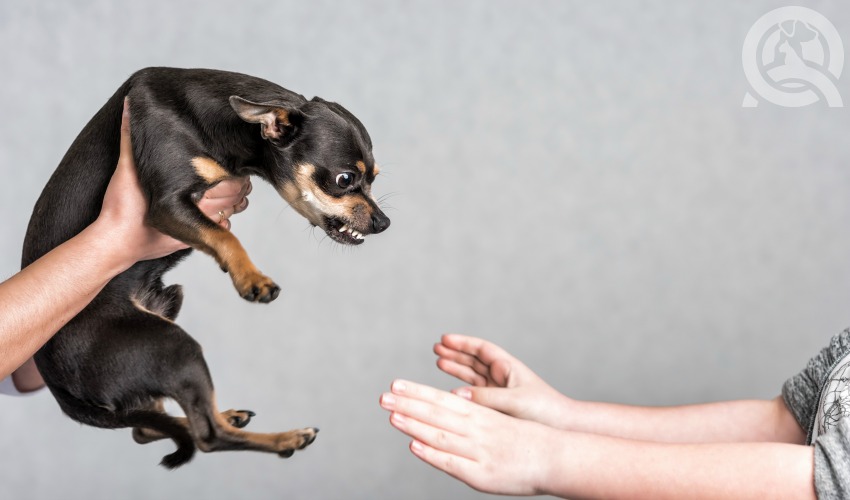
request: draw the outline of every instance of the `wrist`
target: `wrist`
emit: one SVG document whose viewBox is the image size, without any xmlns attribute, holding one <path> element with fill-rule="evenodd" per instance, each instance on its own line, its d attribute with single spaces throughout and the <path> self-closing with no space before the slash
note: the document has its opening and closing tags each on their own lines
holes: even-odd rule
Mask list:
<svg viewBox="0 0 850 500">
<path fill-rule="evenodd" d="M 75 237 L 82 244 L 86 246 L 88 254 L 98 259 L 103 267 L 103 271 L 110 279 L 126 270 L 136 263 L 139 259 L 133 252 L 134 245 L 128 237 L 120 231 L 120 224 L 112 224 L 102 218 L 98 218 Z"/>
<path fill-rule="evenodd" d="M 550 401 L 551 408 L 545 413 L 547 420 L 545 424 L 557 429 L 566 430 L 576 430 L 578 419 L 582 412 L 582 402 L 556 392 Z"/>
<path fill-rule="evenodd" d="M 574 439 L 579 435 L 574 432 L 546 427 L 544 439 L 540 442 L 536 449 L 539 454 L 536 461 L 537 465 L 537 473 L 532 476 L 534 495 L 549 495 L 565 497 L 565 493 L 573 491 L 574 483 L 573 477 L 582 469 L 583 461 L 587 458 L 582 450 L 582 444 L 581 439 Z"/>
</svg>

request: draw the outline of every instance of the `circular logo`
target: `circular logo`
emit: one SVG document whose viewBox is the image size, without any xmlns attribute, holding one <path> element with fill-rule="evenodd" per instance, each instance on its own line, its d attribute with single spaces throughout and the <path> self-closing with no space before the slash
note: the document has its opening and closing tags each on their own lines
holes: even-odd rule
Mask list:
<svg viewBox="0 0 850 500">
<path fill-rule="evenodd" d="M 743 44 L 742 57 L 744 72 L 750 86 L 757 96 L 776 105 L 788 107 L 806 106 L 822 100 L 830 107 L 844 107 L 837 85 L 844 63 L 844 51 L 840 36 L 831 21 L 816 11 L 801 6 L 787 6 L 770 11 L 757 20 L 748 32 Z M 758 99 L 748 92 L 744 97 L 743 107 L 754 107 L 758 105 Z"/>
</svg>

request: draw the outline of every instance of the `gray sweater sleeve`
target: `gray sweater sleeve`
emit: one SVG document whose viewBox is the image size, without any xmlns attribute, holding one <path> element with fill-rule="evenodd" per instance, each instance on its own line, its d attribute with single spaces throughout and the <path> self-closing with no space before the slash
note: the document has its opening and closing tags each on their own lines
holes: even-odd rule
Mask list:
<svg viewBox="0 0 850 500">
<path fill-rule="evenodd" d="M 804 431 L 809 431 L 816 413 L 818 400 L 826 377 L 833 366 L 850 351 L 850 327 L 831 339 L 830 344 L 814 357 L 810 359 L 806 367 L 799 373 L 786 381 L 782 388 L 782 393 L 785 403 Z"/>
<path fill-rule="evenodd" d="M 824 434 L 819 436 L 814 443 L 808 443 L 811 438 L 812 421 L 817 413 L 817 407 L 826 378 L 835 364 L 850 353 L 850 328 L 831 338 L 830 344 L 808 362 L 806 368 L 783 384 L 782 393 L 785 403 L 803 429 L 808 432 L 806 444 L 814 444 L 814 479 L 816 492 L 819 499 L 837 500 L 850 498 L 850 419 L 844 417 Z"/>
</svg>

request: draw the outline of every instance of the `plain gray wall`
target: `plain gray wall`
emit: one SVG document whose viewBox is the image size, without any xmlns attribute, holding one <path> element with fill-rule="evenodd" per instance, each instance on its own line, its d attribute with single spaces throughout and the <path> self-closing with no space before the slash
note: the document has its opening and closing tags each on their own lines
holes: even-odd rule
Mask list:
<svg viewBox="0 0 850 500">
<path fill-rule="evenodd" d="M 258 266 L 283 286 L 280 298 L 269 306 L 244 303 L 210 258 L 198 253 L 166 277 L 185 286 L 187 298 L 178 322 L 203 343 L 221 407 L 251 408 L 259 414 L 250 427 L 263 432 L 318 425 L 322 431 L 313 446 L 288 460 L 256 453 L 199 454 L 191 464 L 171 473 L 155 465 L 173 444 L 135 445 L 128 430 L 108 431 L 82 427 L 64 416 L 49 394 L 0 401 L 0 498 L 131 499 L 235 498 L 354 499 L 477 498 L 481 495 L 415 459 L 376 402 L 393 378 L 404 377 L 450 389 L 460 384 L 435 369 L 431 345 L 446 331 L 486 336 L 510 350 L 564 392 L 578 398 L 659 405 L 741 398 L 769 398 L 850 320 L 850 162 L 848 109 L 740 107 L 747 85 L 741 65 L 741 43 L 755 20 L 782 1 L 717 2 L 418 1 L 414 2 L 174 1 L 116 2 L 106 1 L 0 2 L 0 193 L 0 277 L 18 270 L 21 243 L 32 206 L 53 169 L 80 129 L 126 77 L 143 66 L 215 67 L 261 76 L 305 95 L 339 101 L 356 114 L 369 128 L 382 172 L 373 191 L 388 198 L 392 228 L 355 249 L 341 248 L 310 227 L 267 186 L 257 181 L 249 210 L 234 219 L 234 230 Z M 823 13 L 850 43 L 850 7 L 837 2 L 799 2 Z M 838 87 L 850 103 L 850 75 Z"/>
</svg>

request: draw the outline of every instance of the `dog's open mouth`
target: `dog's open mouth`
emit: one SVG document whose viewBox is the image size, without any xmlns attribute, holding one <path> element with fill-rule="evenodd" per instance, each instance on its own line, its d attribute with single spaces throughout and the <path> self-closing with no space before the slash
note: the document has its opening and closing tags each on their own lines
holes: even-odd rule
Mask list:
<svg viewBox="0 0 850 500">
<path fill-rule="evenodd" d="M 355 230 L 351 227 L 346 222 L 341 219 L 335 218 L 325 218 L 325 230 L 330 238 L 339 243 L 349 245 L 358 245 L 364 242 L 365 235 Z"/>
</svg>

